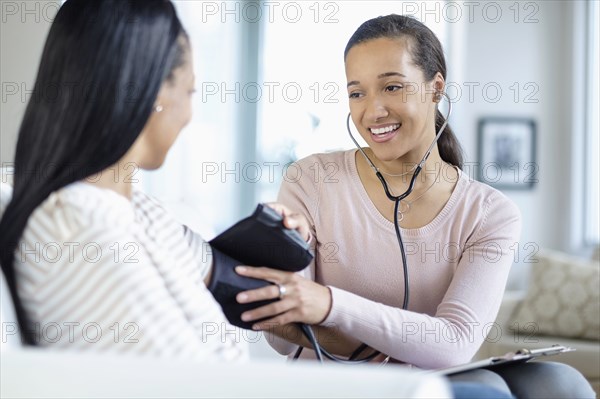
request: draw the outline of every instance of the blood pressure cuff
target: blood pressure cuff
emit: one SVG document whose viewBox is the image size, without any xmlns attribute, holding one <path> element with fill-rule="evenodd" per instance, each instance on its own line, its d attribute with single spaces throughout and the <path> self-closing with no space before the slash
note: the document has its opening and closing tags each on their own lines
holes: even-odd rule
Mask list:
<svg viewBox="0 0 600 399">
<path fill-rule="evenodd" d="M 303 270 L 313 260 L 313 255 L 308 244 L 297 231 L 284 227 L 282 218 L 275 210 L 260 203 L 252 215 L 240 221 L 209 242 L 212 247 L 231 257 L 240 261 L 242 265 L 257 266 L 264 266 L 275 269 L 296 272 Z"/>
<path fill-rule="evenodd" d="M 239 304 L 234 297 L 240 292 L 259 288 L 273 284 L 266 281 L 242 276 L 236 273 L 234 269 L 237 265 L 260 266 L 293 272 L 297 272 L 307 267 L 314 257 L 308 245 L 296 231 L 284 227 L 282 217 L 272 208 L 259 204 L 252 215 L 242 220 L 209 242 L 213 253 L 213 269 L 211 279 L 208 288 L 222 308 L 229 322 L 239 327 L 250 329 L 256 321 L 248 323 L 241 320 L 240 316 L 243 312 L 277 301 L 275 299 L 245 304 Z"/>
<path fill-rule="evenodd" d="M 243 304 L 238 303 L 236 299 L 236 295 L 243 291 L 261 288 L 273 284 L 263 280 L 242 276 L 235 272 L 235 267 L 244 264 L 212 247 L 213 261 L 213 268 L 210 282 L 208 286 L 209 290 L 220 305 L 226 317 L 231 324 L 246 329 L 251 329 L 252 325 L 258 321 L 247 322 L 241 321 L 241 314 L 246 311 L 277 301 L 278 299 L 267 300 Z"/>
</svg>

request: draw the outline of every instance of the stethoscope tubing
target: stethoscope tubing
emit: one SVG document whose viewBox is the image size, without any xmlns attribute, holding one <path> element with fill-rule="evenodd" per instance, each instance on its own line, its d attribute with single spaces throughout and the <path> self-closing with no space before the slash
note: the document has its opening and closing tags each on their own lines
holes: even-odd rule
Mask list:
<svg viewBox="0 0 600 399">
<path fill-rule="evenodd" d="M 361 153 L 375 173 L 383 186 L 386 196 L 392 201 L 399 201 L 405 198 L 412 193 L 417 178 L 430 154 L 447 125 L 452 111 L 452 103 L 447 93 L 443 92 L 440 94 L 447 98 L 448 104 L 448 110 L 444 122 L 438 131 L 435 137 L 419 163 L 415 169 L 407 190 L 403 193 L 395 197 L 391 192 L 385 179 L 382 174 L 368 156 L 364 150 L 353 136 L 350 125 L 351 117 L 351 113 L 348 113 L 346 124 L 347 130 L 352 140 L 357 148 Z"/>
<path fill-rule="evenodd" d="M 390 191 L 387 183 L 382 174 L 367 155 L 364 150 L 356 140 L 353 135 L 350 127 L 351 113 L 348 114 L 346 122 L 347 130 L 351 138 L 355 145 L 362 154 L 380 181 L 382 185 L 387 198 L 394 202 L 394 225 L 400 249 L 403 266 L 404 282 L 404 295 L 402 309 L 405 310 L 408 308 L 409 295 L 409 283 L 408 266 L 399 223 L 398 216 L 400 201 L 412 193 L 417 178 L 430 154 L 447 125 L 452 111 L 452 104 L 448 95 L 444 91 L 440 94 L 445 96 L 448 102 L 448 110 L 444 122 L 436 134 L 434 139 L 421 160 L 414 170 L 409 186 L 405 192 L 395 197 Z M 331 360 L 342 363 L 367 363 L 381 353 L 377 351 L 362 359 L 356 359 L 368 346 L 364 343 L 359 346 L 347 360 L 339 358 L 329 353 L 323 348 L 320 347 L 309 325 L 300 324 L 301 330 L 313 346 L 317 358 L 321 363 L 323 356 Z M 294 360 L 298 358 L 302 350 L 300 346 L 298 350 L 294 356 Z"/>
</svg>

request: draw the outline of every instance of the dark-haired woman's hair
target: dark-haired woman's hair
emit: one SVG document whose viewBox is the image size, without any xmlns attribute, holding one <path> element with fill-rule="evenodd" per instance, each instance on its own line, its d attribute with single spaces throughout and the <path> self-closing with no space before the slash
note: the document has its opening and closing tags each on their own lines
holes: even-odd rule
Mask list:
<svg viewBox="0 0 600 399">
<path fill-rule="evenodd" d="M 174 70 L 185 62 L 184 56 L 188 43 L 187 36 L 170 1 L 166 0 L 68 0 L 59 10 L 53 22 L 45 44 L 33 92 L 20 127 L 15 159 L 13 196 L 0 222 L 0 263 L 13 299 L 22 337 L 25 344 L 35 345 L 35 340 L 28 331 L 27 318 L 17 292 L 15 252 L 30 215 L 51 193 L 69 184 L 100 172 L 118 162 L 133 144 L 147 122 L 162 83 L 172 78 Z"/>
<path fill-rule="evenodd" d="M 381 16 L 364 22 L 354 33 L 347 44 L 344 53 L 344 59 L 352 47 L 358 44 L 375 39 L 382 38 L 395 39 L 403 37 L 410 38 L 410 51 L 414 63 L 423 71 L 426 81 L 431 81 L 439 71 L 445 80 L 447 75 L 444 53 L 441 44 L 435 34 L 425 25 L 412 17 L 392 14 L 385 16 Z M 462 169 L 463 163 L 462 149 L 455 135 L 449 125 L 447 124 L 437 143 L 440 155 L 443 160 Z M 436 132 L 444 122 L 444 117 L 438 109 L 436 116 Z"/>
</svg>

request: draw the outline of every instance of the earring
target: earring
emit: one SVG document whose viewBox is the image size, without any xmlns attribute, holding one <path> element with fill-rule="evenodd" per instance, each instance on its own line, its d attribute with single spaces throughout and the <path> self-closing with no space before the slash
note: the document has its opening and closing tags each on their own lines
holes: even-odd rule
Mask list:
<svg viewBox="0 0 600 399">
<path fill-rule="evenodd" d="M 159 105 L 158 105 L 154 107 L 154 111 L 158 113 L 162 112 L 163 110 L 163 106 Z"/>
<path fill-rule="evenodd" d="M 444 94 L 443 92 L 439 92 L 438 90 L 434 96 L 434 102 L 439 103 L 441 101 L 442 97 Z"/>
</svg>

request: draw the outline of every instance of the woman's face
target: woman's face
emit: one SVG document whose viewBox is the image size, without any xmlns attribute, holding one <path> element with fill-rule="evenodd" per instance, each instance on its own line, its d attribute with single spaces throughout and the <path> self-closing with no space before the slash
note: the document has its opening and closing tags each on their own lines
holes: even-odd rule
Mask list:
<svg viewBox="0 0 600 399">
<path fill-rule="evenodd" d="M 419 162 L 434 138 L 435 132 L 435 92 L 443 90 L 443 77 L 438 73 L 431 82 L 426 82 L 422 70 L 414 64 L 409 50 L 410 42 L 408 38 L 399 38 L 395 39 L 379 38 L 355 45 L 347 54 L 345 65 L 348 84 L 349 105 L 353 122 L 378 159 L 385 162 L 400 159 L 404 162 Z"/>
<path fill-rule="evenodd" d="M 191 99 L 193 94 L 195 81 L 191 51 L 189 48 L 184 55 L 184 62 L 181 66 L 174 70 L 172 78 L 163 83 L 155 101 L 155 109 L 152 113 L 134 146 L 137 150 L 139 166 L 143 169 L 156 169 L 162 165 L 168 152 L 181 130 L 189 123 L 192 113 Z M 156 110 L 156 106 L 161 107 L 160 111 Z"/>
</svg>

